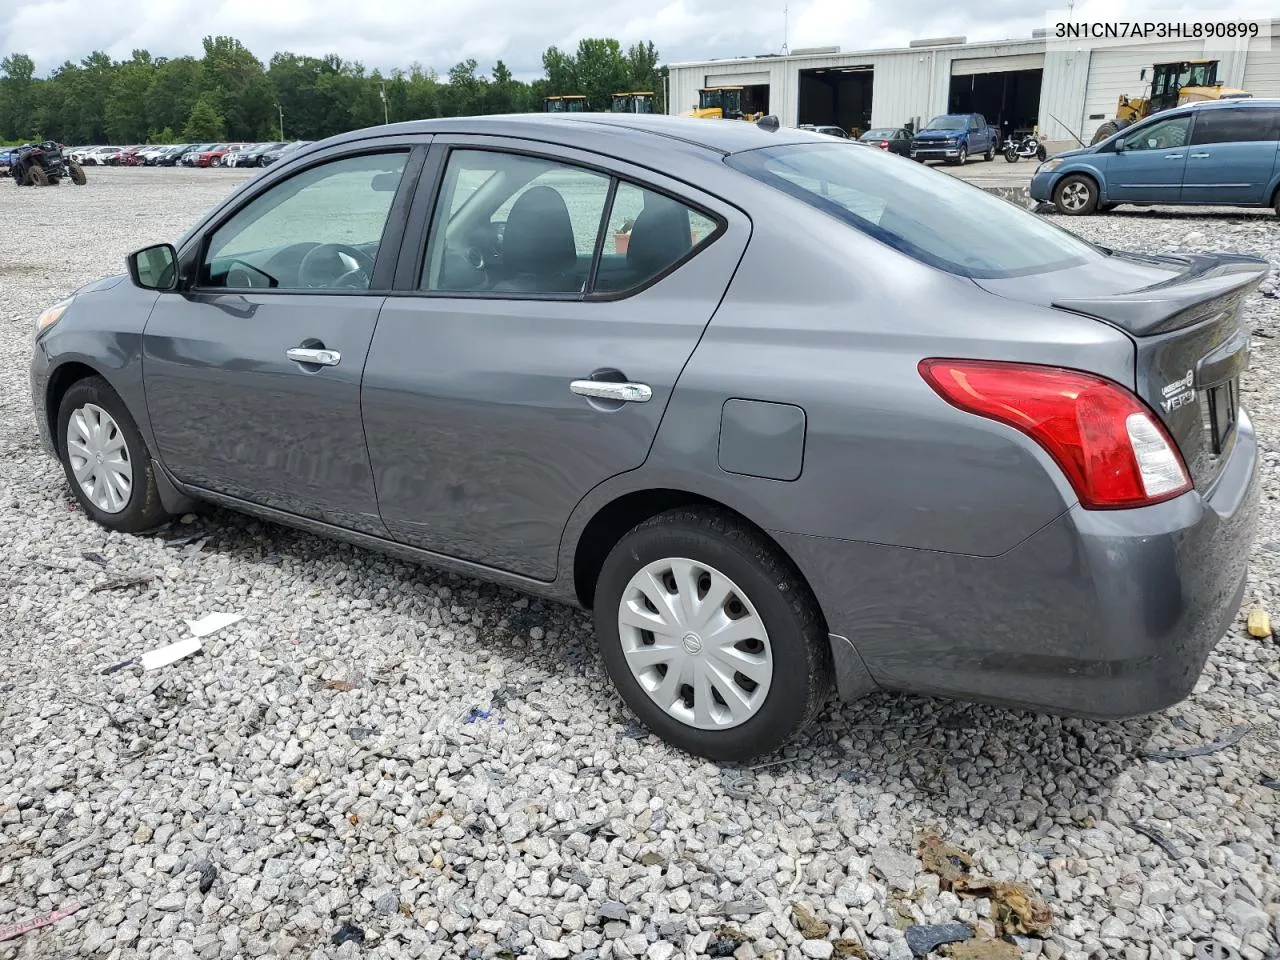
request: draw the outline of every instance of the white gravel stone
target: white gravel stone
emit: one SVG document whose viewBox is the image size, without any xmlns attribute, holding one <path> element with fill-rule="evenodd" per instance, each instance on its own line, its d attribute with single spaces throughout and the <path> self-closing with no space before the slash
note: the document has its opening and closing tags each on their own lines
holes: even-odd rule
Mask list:
<svg viewBox="0 0 1280 960">
<path fill-rule="evenodd" d="M 825 960 L 832 956 L 834 949 L 833 944 L 827 940 L 805 940 L 801 945 L 801 951 L 806 957 L 815 958 L 815 960 Z"/>
<path fill-rule="evenodd" d="M 88 186 L 28 190 L 0 181 L 0 772 L 0 825 L 0 926 L 85 899 L 82 912 L 0 948 L 0 957 L 315 957 L 569 956 L 696 956 L 725 923 L 758 937 L 740 956 L 810 957 L 829 942 L 801 940 L 786 918 L 791 900 L 805 900 L 846 937 L 867 936 L 872 957 L 909 960 L 880 874 L 887 871 L 930 923 L 975 922 L 974 902 L 939 890 L 914 858 L 916 831 L 931 827 L 974 854 L 984 874 L 1029 882 L 1055 910 L 1055 934 L 1042 945 L 1046 960 L 1192 956 L 1192 939 L 1222 937 L 1250 960 L 1270 957 L 1267 905 L 1280 902 L 1277 794 L 1258 781 L 1279 775 L 1280 643 L 1249 639 L 1239 619 L 1214 651 L 1192 697 L 1155 718 L 1105 724 L 888 694 L 829 708 L 784 764 L 758 771 L 746 800 L 725 793 L 723 770 L 639 737 L 612 692 L 596 655 L 589 615 L 222 511 L 206 511 L 164 533 L 198 538 L 185 546 L 104 532 L 72 508 L 61 470 L 38 448 L 26 373 L 33 317 L 78 285 L 120 270 L 126 251 L 176 237 L 248 174 L 231 171 L 90 168 Z M 1259 437 L 1263 496 L 1245 601 L 1280 612 L 1280 318 L 1274 277 L 1246 308 L 1255 347 L 1242 392 Z M 1280 271 L 1280 231 L 1274 215 L 1120 210 L 1111 215 L 1051 220 L 1097 242 L 1149 252 L 1219 249 L 1264 254 Z M 207 638 L 202 652 L 154 673 L 100 670 L 182 636 L 185 621 L 220 610 L 246 618 Z M 1254 732 L 1235 746 L 1203 758 L 1158 763 L 1142 753 L 1205 743 L 1244 723 Z M 157 576 L 145 589 L 91 592 L 114 572 L 141 569 Z M 333 947 L 329 939 L 347 921 L 366 931 L 366 946 Z M 1177 863 L 1129 824 L 1156 829 L 1185 854 Z M 217 869 L 208 893 L 197 889 L 205 861 Z M 720 915 L 725 901 L 751 906 L 743 916 Z M 471 706 L 491 714 L 466 723 Z"/>
</svg>

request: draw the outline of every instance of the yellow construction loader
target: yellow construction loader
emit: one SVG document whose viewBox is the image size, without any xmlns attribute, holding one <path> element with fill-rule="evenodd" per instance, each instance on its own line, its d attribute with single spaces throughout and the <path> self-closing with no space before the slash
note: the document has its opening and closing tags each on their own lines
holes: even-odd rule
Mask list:
<svg viewBox="0 0 1280 960">
<path fill-rule="evenodd" d="M 544 98 L 544 112 L 562 113 L 567 112 L 587 112 L 587 98 L 583 95 L 565 95 L 563 96 L 551 96 Z"/>
<path fill-rule="evenodd" d="M 616 93 L 612 95 L 611 112 L 618 113 L 650 114 L 654 112 L 654 93 L 650 91 L 636 91 L 625 93 Z"/>
<path fill-rule="evenodd" d="M 718 86 L 699 89 L 699 103 L 695 108 L 681 115 L 685 116 L 706 119 L 742 119 L 754 122 L 763 116 L 763 112 L 744 113 L 742 103 L 744 90 L 743 86 Z"/>
<path fill-rule="evenodd" d="M 1148 96 L 1133 98 L 1123 94 L 1119 98 L 1115 119 L 1106 121 L 1099 126 L 1091 142 L 1096 144 L 1135 122 L 1160 111 L 1192 102 L 1232 98 L 1248 98 L 1250 94 L 1242 90 L 1226 87 L 1217 79 L 1219 60 L 1200 60 L 1154 64 Z M 1147 71 L 1143 68 L 1139 80 L 1145 80 Z"/>
</svg>

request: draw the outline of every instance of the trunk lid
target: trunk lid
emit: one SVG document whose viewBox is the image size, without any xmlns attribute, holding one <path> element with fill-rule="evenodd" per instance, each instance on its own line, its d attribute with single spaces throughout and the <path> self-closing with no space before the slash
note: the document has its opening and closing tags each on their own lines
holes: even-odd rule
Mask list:
<svg viewBox="0 0 1280 960">
<path fill-rule="evenodd" d="M 1256 257 L 1224 254 L 1175 256 L 1151 256 L 1112 252 L 1102 259 L 1048 275 L 976 282 L 991 292 L 1094 318 L 1120 329 L 1136 343 L 1134 389 L 1158 415 L 1178 445 L 1197 489 L 1210 487 L 1235 440 L 1240 394 L 1238 381 L 1249 360 L 1250 332 L 1244 325 L 1243 303 L 1269 273 L 1269 263 Z"/>
</svg>

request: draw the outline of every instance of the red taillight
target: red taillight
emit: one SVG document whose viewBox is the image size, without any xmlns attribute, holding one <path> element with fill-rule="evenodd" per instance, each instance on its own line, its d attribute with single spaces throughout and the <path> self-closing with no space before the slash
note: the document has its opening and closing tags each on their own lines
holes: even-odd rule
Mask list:
<svg viewBox="0 0 1280 960">
<path fill-rule="evenodd" d="M 879 145 L 881 149 L 885 149 L 887 150 L 889 146 L 889 142 L 887 141 L 881 141 Z"/>
<path fill-rule="evenodd" d="M 1193 487 L 1178 449 L 1161 423 L 1138 397 L 1120 384 L 1102 377 L 1064 368 L 1010 362 L 927 359 L 918 364 L 919 373 L 941 397 L 962 410 L 1006 424 L 1034 438 L 1053 458 L 1066 475 L 1084 508 L 1113 509 L 1149 505 L 1179 496 Z"/>
</svg>

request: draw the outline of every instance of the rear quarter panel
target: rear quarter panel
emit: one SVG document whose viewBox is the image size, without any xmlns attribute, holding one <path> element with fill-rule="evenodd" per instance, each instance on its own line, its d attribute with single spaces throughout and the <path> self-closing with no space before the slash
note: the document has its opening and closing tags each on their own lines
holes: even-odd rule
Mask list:
<svg viewBox="0 0 1280 960">
<path fill-rule="evenodd" d="M 987 556 L 1002 554 L 1061 514 L 1076 500 L 1065 479 L 1037 443 L 1009 428 L 959 411 L 939 398 L 917 373 L 917 362 L 929 356 L 989 358 L 1058 364 L 1092 370 L 1127 383 L 1133 379 L 1133 347 L 1126 337 L 1098 322 L 1009 301 L 982 291 L 971 281 L 925 267 L 795 200 L 770 192 L 753 196 L 754 236 L 721 307 L 684 370 L 647 463 L 626 482 L 691 489 L 738 509 L 760 525 L 775 531 Z M 723 405 L 733 398 L 799 404 L 805 411 L 807 428 L 801 475 L 791 482 L 743 476 L 721 470 L 717 455 Z"/>
</svg>

